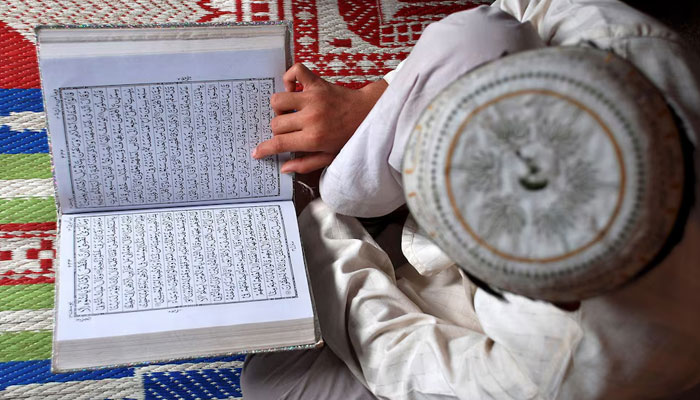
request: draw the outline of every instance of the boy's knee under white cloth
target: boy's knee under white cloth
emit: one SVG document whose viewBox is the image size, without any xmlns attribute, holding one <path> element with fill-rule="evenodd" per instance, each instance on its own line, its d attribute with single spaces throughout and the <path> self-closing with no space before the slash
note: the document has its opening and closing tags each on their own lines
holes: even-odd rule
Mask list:
<svg viewBox="0 0 700 400">
<path fill-rule="evenodd" d="M 412 264 L 393 265 L 389 257 L 356 218 L 339 215 L 318 199 L 309 205 L 300 218 L 303 243 L 314 243 L 312 251 L 307 251 L 307 260 L 321 328 L 328 346 L 348 366 L 350 371 L 378 397 L 391 399 L 436 398 L 490 399 L 609 398 L 621 399 L 658 398 L 697 382 L 700 371 L 700 317 L 696 309 L 700 296 L 700 278 L 692 263 L 700 254 L 697 250 L 687 246 L 672 254 L 667 265 L 651 272 L 635 284 L 608 295 L 584 301 L 577 312 L 566 312 L 550 304 L 507 294 L 505 302 L 476 289 L 460 269 L 438 257 L 422 259 L 429 276 L 421 275 Z M 696 224 L 689 226 L 688 236 L 700 237 L 700 230 Z"/>
</svg>

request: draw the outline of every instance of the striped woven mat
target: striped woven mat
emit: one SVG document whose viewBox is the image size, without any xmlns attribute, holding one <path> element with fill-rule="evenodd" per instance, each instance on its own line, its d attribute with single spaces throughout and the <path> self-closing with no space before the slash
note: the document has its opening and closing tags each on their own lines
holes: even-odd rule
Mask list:
<svg viewBox="0 0 700 400">
<path fill-rule="evenodd" d="M 428 22 L 487 1 L 354 0 L 350 1 L 297 0 L 54 0 L 1 0 L 0 8 L 0 398 L 85 399 L 104 398 L 240 398 L 242 393 L 239 383 L 243 356 L 197 359 L 174 363 L 57 374 L 50 373 L 55 254 L 56 220 L 49 154 L 36 57 L 34 26 L 41 24 L 121 23 L 125 24 L 293 20 L 295 33 L 295 57 L 328 80 L 353 87 L 378 79 L 401 62 Z"/>
</svg>

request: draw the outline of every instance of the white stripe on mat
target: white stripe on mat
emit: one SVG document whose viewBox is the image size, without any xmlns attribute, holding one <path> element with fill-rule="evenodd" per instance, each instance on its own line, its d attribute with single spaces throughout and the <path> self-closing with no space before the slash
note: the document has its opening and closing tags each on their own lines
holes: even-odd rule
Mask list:
<svg viewBox="0 0 700 400">
<path fill-rule="evenodd" d="M 49 197 L 54 195 L 54 188 L 52 179 L 22 179 L 0 180 L 0 198 L 5 199 L 16 198 L 39 197 Z"/>
<path fill-rule="evenodd" d="M 125 398 L 134 399 L 144 399 L 145 395 L 142 380 L 136 377 L 132 376 L 123 378 L 78 381 L 58 382 L 54 382 L 39 384 L 15 385 L 7 387 L 4 391 L 0 391 L 0 399 L 31 399 L 54 400 L 110 398 L 111 399 Z"/>
<path fill-rule="evenodd" d="M 41 266 L 40 260 L 36 259 L 30 259 L 22 258 L 24 259 L 19 259 L 0 262 L 0 275 L 10 273 L 23 273 L 28 272 L 32 275 L 42 274 L 44 271 Z M 1 278 L 10 278 L 12 277 L 4 276 Z"/>
<path fill-rule="evenodd" d="M 0 311 L 0 333 L 9 332 L 31 331 L 53 329 L 53 309 L 40 309 L 38 310 Z"/>
<path fill-rule="evenodd" d="M 45 112 L 22 111 L 23 112 L 12 112 L 7 116 L 0 116 L 0 125 L 8 125 L 12 131 L 40 131 L 45 128 L 46 125 Z"/>
<path fill-rule="evenodd" d="M 190 371 L 195 371 L 203 369 L 229 369 L 242 368 L 244 361 L 217 361 L 215 362 L 193 363 L 189 363 L 158 365 L 150 365 L 137 368 L 136 374 L 140 375 L 157 372 Z"/>
</svg>

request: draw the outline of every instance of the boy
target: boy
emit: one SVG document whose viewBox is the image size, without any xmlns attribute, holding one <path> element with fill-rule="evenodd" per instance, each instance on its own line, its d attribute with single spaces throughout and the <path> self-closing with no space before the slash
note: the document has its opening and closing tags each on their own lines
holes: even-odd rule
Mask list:
<svg viewBox="0 0 700 400">
<path fill-rule="evenodd" d="M 653 270 L 616 291 L 590 298 L 590 293 L 572 297 L 569 289 L 525 296 L 505 294 L 506 302 L 489 293 L 489 287 L 476 288 L 475 270 L 466 262 L 454 263 L 463 255 L 445 230 L 430 231 L 430 207 L 411 206 L 426 234 L 409 219 L 402 232 L 401 245 L 407 263 L 392 249 L 398 242 L 391 225 L 370 233 L 356 217 L 377 217 L 391 212 L 413 195 L 406 191 L 406 149 L 415 151 L 416 144 L 407 144 L 421 113 L 439 92 L 463 74 L 486 62 L 498 63 L 501 55 L 548 46 L 585 46 L 609 50 L 631 62 L 657 86 L 679 119 L 680 134 L 694 144 L 700 123 L 700 103 L 695 59 L 678 44 L 675 34 L 617 1 L 503 1 L 487 7 L 456 14 L 430 27 L 387 87 L 380 81 L 357 93 L 331 87 L 298 65 L 285 76 L 290 93 L 296 79 L 304 86 L 304 92 L 275 95 L 272 101 L 278 116 L 273 123 L 274 139 L 257 148 L 257 158 L 281 151 L 302 151 L 312 153 L 283 166 L 286 172 L 304 172 L 330 164 L 321 180 L 321 196 L 326 204 L 315 202 L 303 213 L 300 221 L 321 327 L 328 346 L 321 351 L 251 357 L 244 372 L 244 392 L 254 398 L 619 398 L 657 398 L 686 390 L 700 381 L 699 293 L 700 279 L 697 269 L 700 218 L 693 204 L 686 204 L 690 216 L 675 215 L 664 221 L 680 226 L 679 244 L 669 249 Z M 513 151 L 525 169 L 513 176 L 526 179 L 533 170 L 555 170 L 547 152 L 524 148 Z M 685 174 L 691 176 L 699 161 L 690 155 Z M 497 282 L 498 289 L 513 283 L 513 292 L 524 292 L 517 282 Z M 518 228 L 518 212 L 514 212 L 508 226 L 512 230 Z M 686 193 L 698 190 L 693 180 L 685 179 Z M 341 104 L 319 111 L 328 97 Z M 537 175 L 527 190 L 540 190 Z M 271 364 L 285 367 L 270 372 Z M 536 301 L 531 298 L 547 299 L 555 304 Z M 489 274 L 479 277 L 489 284 Z M 476 200 L 465 199 L 465 208 Z M 282 115 L 288 109 L 298 113 Z"/>
</svg>

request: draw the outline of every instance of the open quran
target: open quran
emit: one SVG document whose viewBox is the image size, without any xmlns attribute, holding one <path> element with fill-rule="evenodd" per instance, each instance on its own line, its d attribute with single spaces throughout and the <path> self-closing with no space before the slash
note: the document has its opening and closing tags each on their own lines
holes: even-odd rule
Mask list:
<svg viewBox="0 0 700 400">
<path fill-rule="evenodd" d="M 53 364 L 57 371 L 230 353 L 316 346 L 320 341 L 302 251 L 292 195 L 292 177 L 280 173 L 281 155 L 255 161 L 250 155 L 253 147 L 271 137 L 269 95 L 283 88 L 281 77 L 291 62 L 291 29 L 285 22 L 265 25 L 60 28 L 46 26 L 38 29 L 40 67 L 50 139 L 60 223 Z"/>
</svg>

